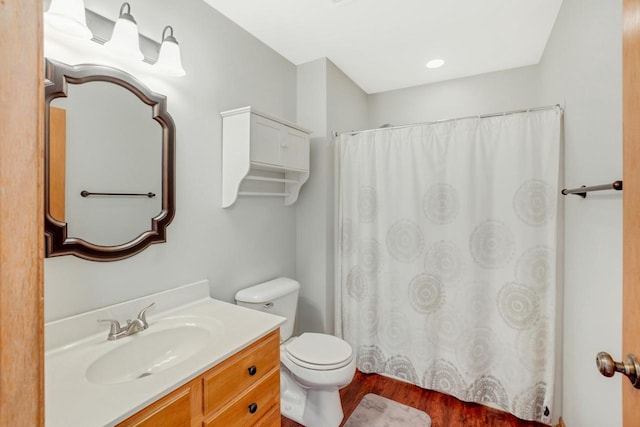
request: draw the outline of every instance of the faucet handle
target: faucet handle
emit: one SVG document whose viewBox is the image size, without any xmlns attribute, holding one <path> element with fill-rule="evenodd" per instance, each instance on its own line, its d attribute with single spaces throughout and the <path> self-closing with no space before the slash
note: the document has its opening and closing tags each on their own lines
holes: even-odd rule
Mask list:
<svg viewBox="0 0 640 427">
<path fill-rule="evenodd" d="M 100 323 L 103 323 L 110 322 L 110 329 L 108 337 L 109 340 L 113 340 L 116 339 L 117 335 L 122 333 L 124 331 L 123 330 L 120 324 L 117 320 L 109 319 L 100 319 L 96 320 Z"/>
<path fill-rule="evenodd" d="M 142 309 L 138 315 L 138 319 L 142 321 L 143 325 L 143 329 L 147 329 L 149 325 L 148 324 L 146 318 L 146 311 L 151 308 L 155 305 L 155 302 Z"/>
</svg>

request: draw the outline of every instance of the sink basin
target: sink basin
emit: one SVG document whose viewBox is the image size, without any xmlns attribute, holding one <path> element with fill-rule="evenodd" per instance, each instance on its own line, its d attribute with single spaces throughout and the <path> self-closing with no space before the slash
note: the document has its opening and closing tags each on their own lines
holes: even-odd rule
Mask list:
<svg viewBox="0 0 640 427">
<path fill-rule="evenodd" d="M 174 366 L 192 357 L 209 345 L 216 334 L 215 328 L 209 325 L 191 321 L 175 320 L 166 324 L 150 325 L 149 329 L 122 339 L 122 343 L 112 341 L 104 344 L 118 345 L 112 349 L 104 353 L 89 365 L 86 371 L 86 377 L 90 382 L 98 384 L 115 384 L 138 380 L 158 373 Z"/>
</svg>

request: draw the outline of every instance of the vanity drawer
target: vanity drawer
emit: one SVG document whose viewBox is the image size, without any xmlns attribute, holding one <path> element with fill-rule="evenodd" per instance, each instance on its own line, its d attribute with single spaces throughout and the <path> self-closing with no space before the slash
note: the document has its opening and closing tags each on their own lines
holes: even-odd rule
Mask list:
<svg viewBox="0 0 640 427">
<path fill-rule="evenodd" d="M 251 426 L 258 426 L 271 427 L 275 425 L 279 425 L 280 415 L 279 407 L 280 399 L 280 390 L 279 386 L 280 378 L 280 374 L 279 369 L 274 369 L 263 378 L 260 382 L 240 396 L 229 405 L 205 420 L 204 427 L 225 427 L 236 426 L 240 427 Z M 277 412 L 277 424 L 274 424 L 274 411 Z"/>
<path fill-rule="evenodd" d="M 198 413 L 201 411 L 199 403 L 201 402 L 199 382 L 193 380 L 192 382 L 180 388 L 142 410 L 136 414 L 119 424 L 118 427 L 154 427 L 161 426 L 184 427 L 190 427 L 194 418 L 203 417 Z"/>
<path fill-rule="evenodd" d="M 279 403 L 276 407 L 272 408 L 270 412 L 262 417 L 253 427 L 281 427 L 281 414 L 280 407 Z"/>
<path fill-rule="evenodd" d="M 256 384 L 274 369 L 279 367 L 280 359 L 280 348 L 279 329 L 275 331 L 238 353 L 216 367 L 204 376 L 204 410 L 205 416 L 217 411 L 246 390 Z M 279 395 L 279 376 L 275 390 Z"/>
</svg>

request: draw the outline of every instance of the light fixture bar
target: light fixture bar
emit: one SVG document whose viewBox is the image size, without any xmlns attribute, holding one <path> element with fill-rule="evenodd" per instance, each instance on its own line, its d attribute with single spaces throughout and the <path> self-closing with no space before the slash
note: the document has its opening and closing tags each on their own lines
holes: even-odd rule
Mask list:
<svg viewBox="0 0 640 427">
<path fill-rule="evenodd" d="M 115 22 L 96 13 L 86 8 L 86 19 L 87 25 L 93 34 L 93 38 L 91 40 L 99 44 L 104 45 L 110 38 L 114 28 Z M 160 48 L 160 43 L 139 33 L 140 50 L 141 50 L 144 56 L 143 61 L 149 64 L 154 64 L 157 60 Z"/>
</svg>

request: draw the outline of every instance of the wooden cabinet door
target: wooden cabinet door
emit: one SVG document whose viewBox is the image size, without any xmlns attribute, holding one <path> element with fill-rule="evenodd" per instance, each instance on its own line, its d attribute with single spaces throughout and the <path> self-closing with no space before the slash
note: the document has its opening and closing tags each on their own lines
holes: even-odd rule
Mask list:
<svg viewBox="0 0 640 427">
<path fill-rule="evenodd" d="M 134 415 L 120 424 L 119 427 L 156 427 L 160 426 L 175 427 L 188 427 L 200 425 L 202 419 L 201 390 L 201 381 L 192 381 L 192 382 L 178 389 Z"/>
</svg>

